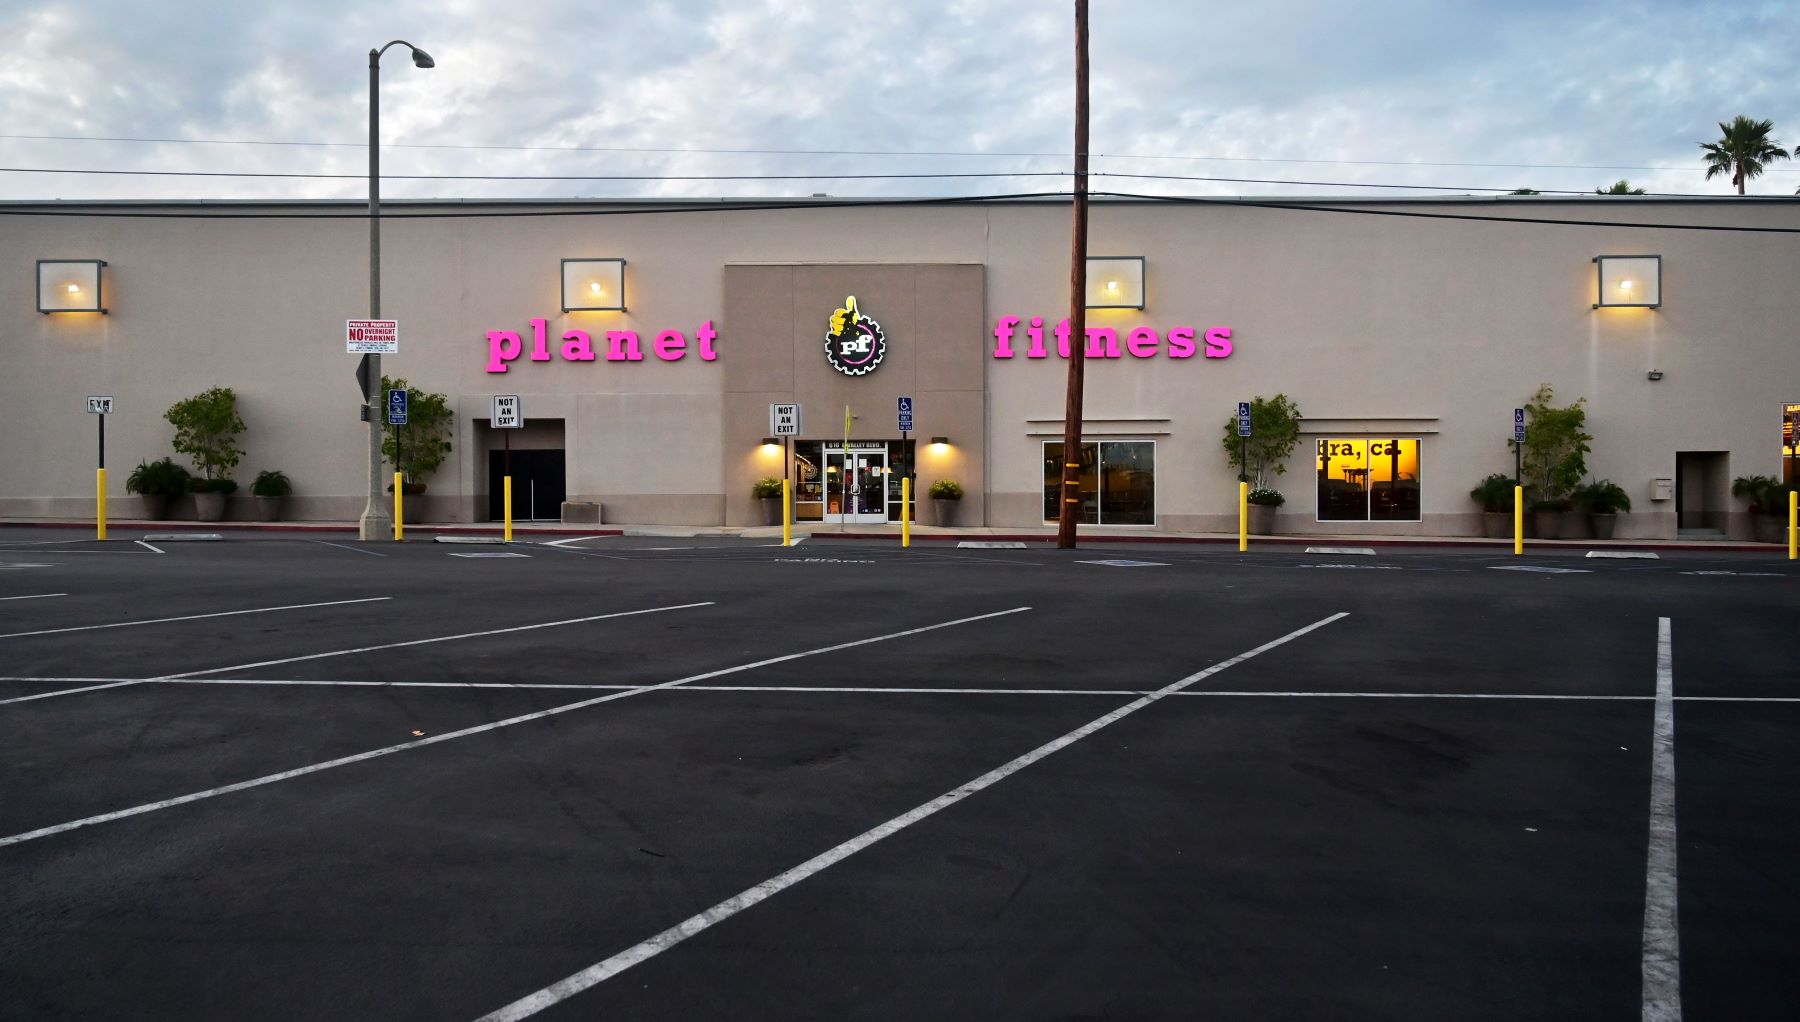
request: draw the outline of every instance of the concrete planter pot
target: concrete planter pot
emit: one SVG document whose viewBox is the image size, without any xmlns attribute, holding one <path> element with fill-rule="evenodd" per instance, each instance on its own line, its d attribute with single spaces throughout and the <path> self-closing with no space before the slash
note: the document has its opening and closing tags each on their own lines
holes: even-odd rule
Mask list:
<svg viewBox="0 0 1800 1022">
<path fill-rule="evenodd" d="M 223 520 L 226 504 L 226 494 L 219 492 L 197 492 L 193 494 L 197 520 L 204 522 L 217 522 Z"/>
<path fill-rule="evenodd" d="M 280 514 L 285 497 L 253 495 L 253 520 L 260 522 L 272 522 L 280 520 Z"/>
<path fill-rule="evenodd" d="M 941 527 L 951 527 L 956 525 L 960 501 L 959 499 L 932 498 L 931 502 L 933 509 L 935 524 Z"/>
<path fill-rule="evenodd" d="M 1482 516 L 1483 534 L 1484 538 L 1497 539 L 1511 538 L 1514 530 L 1512 513 L 1504 511 L 1496 512 L 1489 512 L 1483 511 Z"/>
<path fill-rule="evenodd" d="M 1251 503 L 1247 505 L 1247 528 L 1250 533 L 1260 535 L 1273 535 L 1276 531 L 1276 517 L 1279 505 L 1272 505 Z"/>
<path fill-rule="evenodd" d="M 145 494 L 141 496 L 143 517 L 148 520 L 163 521 L 168 519 L 173 499 L 169 494 Z"/>
<path fill-rule="evenodd" d="M 1618 513 L 1591 513 L 1588 517 L 1592 538 L 1600 540 L 1609 540 L 1613 538 L 1618 518 Z"/>
<path fill-rule="evenodd" d="M 782 500 L 777 497 L 757 498 L 761 508 L 762 522 L 764 526 L 773 526 L 782 524 Z"/>
<path fill-rule="evenodd" d="M 1563 520 L 1566 512 L 1536 510 L 1529 513 L 1528 517 L 1533 536 L 1542 539 L 1554 539 L 1561 538 Z"/>
<path fill-rule="evenodd" d="M 1590 515 L 1580 511 L 1562 512 L 1560 528 L 1557 538 L 1568 540 L 1581 540 L 1594 538 L 1590 526 Z"/>
<path fill-rule="evenodd" d="M 1753 541 L 1763 543 L 1786 543 L 1786 522 L 1784 516 L 1761 514 L 1751 514 Z"/>
</svg>

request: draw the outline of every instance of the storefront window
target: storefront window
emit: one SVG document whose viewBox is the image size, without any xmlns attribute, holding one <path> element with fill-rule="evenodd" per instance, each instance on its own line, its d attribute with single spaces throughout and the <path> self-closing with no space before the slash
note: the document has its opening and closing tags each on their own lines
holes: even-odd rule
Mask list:
<svg viewBox="0 0 1800 1022">
<path fill-rule="evenodd" d="M 1078 487 L 1081 504 L 1078 521 L 1083 524 L 1120 525 L 1153 525 L 1155 520 L 1154 479 L 1155 445 L 1149 441 L 1100 441 L 1081 444 L 1079 458 Z M 1045 490 L 1045 520 L 1058 520 L 1063 458 L 1062 442 L 1045 442 L 1044 447 Z"/>
<path fill-rule="evenodd" d="M 1317 514 L 1320 521 L 1420 521 L 1420 478 L 1419 439 L 1387 439 L 1321 439 L 1317 441 Z"/>
<path fill-rule="evenodd" d="M 1786 403 L 1783 410 L 1783 481 L 1788 483 L 1800 482 L 1800 403 Z"/>
</svg>

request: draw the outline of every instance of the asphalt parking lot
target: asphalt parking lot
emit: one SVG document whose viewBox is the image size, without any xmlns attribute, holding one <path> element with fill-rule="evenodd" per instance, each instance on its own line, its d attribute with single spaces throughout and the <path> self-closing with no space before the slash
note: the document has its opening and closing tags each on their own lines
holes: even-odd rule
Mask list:
<svg viewBox="0 0 1800 1022">
<path fill-rule="evenodd" d="M 1772 555 L 1665 553 L 1653 560 L 1381 548 L 1374 555 L 1107 544 L 1071 552 L 813 541 L 786 550 L 757 541 L 602 538 L 492 546 L 254 534 L 215 542 L 93 542 L 43 530 L 0 531 L 0 1018 L 315 1019 L 1792 1019 L 1800 997 L 1800 567 Z"/>
</svg>

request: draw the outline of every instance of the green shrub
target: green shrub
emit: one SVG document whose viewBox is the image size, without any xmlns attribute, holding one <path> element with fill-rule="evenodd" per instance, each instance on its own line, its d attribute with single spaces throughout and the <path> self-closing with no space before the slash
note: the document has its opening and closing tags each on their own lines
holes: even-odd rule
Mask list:
<svg viewBox="0 0 1800 1022">
<path fill-rule="evenodd" d="M 228 479 L 209 479 L 198 477 L 194 477 L 189 480 L 188 487 L 192 493 L 214 493 L 229 494 L 235 492 L 239 486 L 235 481 Z"/>
<path fill-rule="evenodd" d="M 172 445 L 176 451 L 190 456 L 205 480 L 227 479 L 232 468 L 238 464 L 242 454 L 236 439 L 246 428 L 235 407 L 235 393 L 231 388 L 214 387 L 197 395 L 175 403 L 165 412 L 165 417 L 176 429 Z"/>
<path fill-rule="evenodd" d="M 177 497 L 188 490 L 190 475 L 186 468 L 166 457 L 153 462 L 141 462 L 130 474 L 127 480 L 127 492 L 149 496 Z"/>
<path fill-rule="evenodd" d="M 1277 490 L 1261 487 L 1252 489 L 1247 493 L 1247 503 L 1256 505 L 1278 507 L 1285 503 L 1285 496 Z"/>
<path fill-rule="evenodd" d="M 1483 479 L 1470 493 L 1471 499 L 1480 504 L 1485 512 L 1502 512 L 1510 510 L 1513 498 L 1514 480 L 1505 474 L 1494 473 Z"/>
<path fill-rule="evenodd" d="M 1597 480 L 1577 489 L 1572 496 L 1577 509 L 1596 514 L 1612 514 L 1631 511 L 1631 502 L 1626 490 L 1609 480 Z"/>
<path fill-rule="evenodd" d="M 1787 487 L 1775 477 L 1764 475 L 1738 477 L 1732 484 L 1731 495 L 1748 501 L 1750 513 L 1774 515 L 1784 513 Z"/>
<path fill-rule="evenodd" d="M 1528 417 L 1526 436 L 1521 454 L 1521 469 L 1524 483 L 1535 501 L 1554 501 L 1566 498 L 1586 474 L 1585 455 L 1591 451 L 1590 443 L 1594 438 L 1585 431 L 1585 397 L 1564 408 L 1553 405 L 1554 393 L 1550 384 L 1543 384 L 1525 406 Z"/>
<path fill-rule="evenodd" d="M 941 479 L 934 482 L 929 489 L 928 493 L 931 498 L 942 500 L 960 500 L 963 495 L 963 489 L 956 481 L 945 479 Z"/>
<path fill-rule="evenodd" d="M 760 499 L 780 499 L 783 494 L 783 480 L 775 477 L 766 477 L 754 482 L 752 490 L 752 497 Z"/>
<path fill-rule="evenodd" d="M 258 474 L 251 486 L 252 495 L 260 497 L 286 497 L 292 493 L 291 481 L 282 472 L 275 470 L 265 470 Z"/>
</svg>

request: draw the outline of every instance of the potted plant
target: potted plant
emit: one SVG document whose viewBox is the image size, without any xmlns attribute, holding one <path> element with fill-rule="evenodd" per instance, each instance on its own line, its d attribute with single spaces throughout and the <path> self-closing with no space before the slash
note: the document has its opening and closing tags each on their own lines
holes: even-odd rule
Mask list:
<svg viewBox="0 0 1800 1022">
<path fill-rule="evenodd" d="M 954 526 L 960 501 L 963 495 L 963 489 L 956 481 L 945 479 L 941 479 L 934 482 L 929 489 L 928 494 L 932 502 L 936 524 L 945 527 Z"/>
<path fill-rule="evenodd" d="M 772 526 L 782 524 L 782 512 L 783 480 L 775 477 L 766 477 L 754 482 L 751 495 L 760 502 L 764 525 Z"/>
<path fill-rule="evenodd" d="M 407 390 L 409 403 L 407 424 L 388 428 L 382 442 L 382 453 L 385 461 L 402 474 L 403 516 L 406 524 L 415 524 L 424 520 L 424 501 L 419 499 L 426 491 L 426 478 L 440 467 L 452 449 L 451 437 L 454 415 L 444 394 L 426 392 L 413 387 L 405 379 L 392 379 L 383 375 L 381 391 Z"/>
<path fill-rule="evenodd" d="M 1285 462 L 1298 442 L 1300 415 L 1299 407 L 1282 393 L 1270 398 L 1256 397 L 1251 402 L 1251 435 L 1246 438 L 1238 436 L 1237 418 L 1233 416 L 1226 421 L 1221 442 L 1230 465 L 1238 470 L 1237 480 L 1250 482 L 1252 492 L 1267 490 L 1270 471 L 1277 475 L 1286 474 Z"/>
<path fill-rule="evenodd" d="M 1528 416 L 1526 438 L 1520 450 L 1522 479 L 1532 500 L 1533 525 L 1540 539 L 1577 538 L 1586 533 L 1586 517 L 1571 518 L 1567 513 L 1574 507 L 1569 495 L 1586 475 L 1585 455 L 1591 451 L 1592 436 L 1585 431 L 1585 398 L 1563 407 L 1556 406 L 1552 385 L 1544 383 L 1524 406 Z"/>
<path fill-rule="evenodd" d="M 175 428 L 173 446 L 176 451 L 190 456 L 202 474 L 188 483 L 195 496 L 197 518 L 202 521 L 220 521 L 224 516 L 226 496 L 238 488 L 229 478 L 230 472 L 239 462 L 242 452 L 236 441 L 246 426 L 235 408 L 235 392 L 229 387 L 214 387 L 197 395 L 177 402 L 166 411 L 165 417 Z"/>
<path fill-rule="evenodd" d="M 291 483 L 284 473 L 276 470 L 264 470 L 257 475 L 250 488 L 256 508 L 254 517 L 256 521 L 270 522 L 279 520 L 283 501 L 291 492 Z"/>
<path fill-rule="evenodd" d="M 1247 494 L 1248 531 L 1260 535 L 1274 535 L 1277 509 L 1286 502 L 1284 496 L 1277 490 L 1259 487 L 1251 489 Z"/>
<path fill-rule="evenodd" d="M 141 462 L 130 474 L 127 480 L 127 492 L 143 496 L 144 518 L 162 521 L 168 517 L 171 501 L 187 492 L 190 475 L 184 467 L 166 457 L 153 462 Z"/>
<path fill-rule="evenodd" d="M 1505 538 L 1511 535 L 1513 530 L 1513 519 L 1514 482 L 1512 478 L 1503 474 L 1495 473 L 1483 479 L 1470 493 L 1471 499 L 1481 505 L 1483 516 L 1483 535 L 1487 538 Z"/>
<path fill-rule="evenodd" d="M 1621 487 L 1609 480 L 1597 480 L 1575 490 L 1574 499 L 1576 507 L 1586 512 L 1588 516 L 1593 538 L 1606 540 L 1613 539 L 1618 513 L 1631 511 L 1631 502 L 1629 496 Z"/>
<path fill-rule="evenodd" d="M 1786 487 L 1775 477 L 1764 475 L 1738 477 L 1732 484 L 1732 496 L 1747 500 L 1752 526 L 1752 537 L 1756 542 L 1779 543 L 1783 540 Z"/>
</svg>

